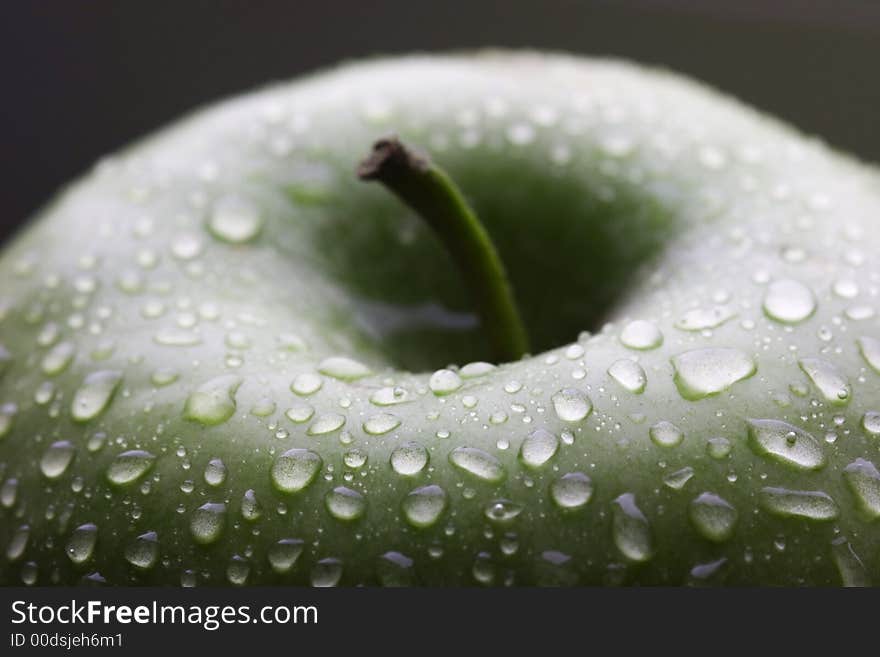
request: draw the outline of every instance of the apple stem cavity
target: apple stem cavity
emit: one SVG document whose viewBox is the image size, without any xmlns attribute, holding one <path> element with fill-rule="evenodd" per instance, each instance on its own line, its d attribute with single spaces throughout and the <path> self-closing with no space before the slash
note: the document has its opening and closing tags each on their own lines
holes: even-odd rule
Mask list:
<svg viewBox="0 0 880 657">
<path fill-rule="evenodd" d="M 489 234 L 450 176 L 442 169 L 425 157 L 414 153 L 394 136 L 376 141 L 370 154 L 358 167 L 357 176 L 364 181 L 379 181 L 428 223 L 454 259 L 473 298 L 483 326 L 498 362 L 516 361 L 529 352 L 528 337 L 503 264 Z"/>
</svg>

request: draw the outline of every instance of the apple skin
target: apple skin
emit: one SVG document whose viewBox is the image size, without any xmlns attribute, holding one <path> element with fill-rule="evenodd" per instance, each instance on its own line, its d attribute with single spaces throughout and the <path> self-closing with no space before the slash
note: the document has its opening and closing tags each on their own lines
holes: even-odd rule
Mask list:
<svg viewBox="0 0 880 657">
<path fill-rule="evenodd" d="M 864 584 L 880 579 L 877 483 L 868 466 L 880 464 L 880 445 L 870 413 L 880 410 L 880 375 L 870 366 L 871 336 L 880 337 L 876 314 L 880 174 L 690 80 L 624 63 L 533 53 L 486 52 L 474 55 L 409 57 L 354 64 L 219 103 L 98 164 L 89 175 L 69 187 L 5 248 L 0 259 L 1 431 L 0 583 L 222 584 L 673 584 L 819 585 Z M 471 316 L 469 297 L 435 235 L 384 189 L 359 182 L 352 171 L 376 138 L 392 133 L 429 153 L 461 186 L 498 245 L 538 354 L 467 379 L 451 394 L 436 395 L 429 385 L 432 369 L 484 359 L 488 351 Z M 290 449 L 308 450 L 322 459 L 315 479 L 297 493 L 281 492 L 271 473 Z M 430 485 L 443 489 L 445 508 L 430 527 L 414 527 L 403 510 L 410 492 Z M 416 469 L 423 449 L 430 462 L 415 474 L 399 474 L 390 462 L 395 447 L 416 442 L 407 464 Z M 453 465 L 475 455 L 473 447 L 491 455 L 488 481 Z M 371 374 L 350 382 L 334 377 L 347 368 L 328 357 L 349 357 L 369 367 Z M 382 408 L 369 400 L 388 387 L 403 389 L 402 402 Z M 786 430 L 762 442 L 754 432 L 782 426 L 753 420 L 787 422 L 810 436 Z M 303 551 L 287 573 L 277 572 L 269 555 L 298 552 Z M 652 326 L 663 343 L 651 349 L 629 348 Z M 150 452 L 149 470 L 136 478 L 143 457 L 118 457 L 131 449 Z M 638 373 L 620 360 L 637 359 L 648 383 L 638 395 Z M 588 488 L 592 497 L 579 509 L 563 510 L 556 500 L 582 500 Z M 318 436 L 314 427 L 337 416 L 345 425 Z M 218 390 L 191 396 L 212 380 Z"/>
</svg>

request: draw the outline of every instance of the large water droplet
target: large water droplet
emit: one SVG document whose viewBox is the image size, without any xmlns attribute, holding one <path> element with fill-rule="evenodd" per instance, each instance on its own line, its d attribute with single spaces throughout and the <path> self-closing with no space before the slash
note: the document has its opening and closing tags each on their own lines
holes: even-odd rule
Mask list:
<svg viewBox="0 0 880 657">
<path fill-rule="evenodd" d="M 247 489 L 243 495 L 240 509 L 242 517 L 247 521 L 254 522 L 261 518 L 263 511 L 262 505 L 259 502 L 253 489 Z"/>
<path fill-rule="evenodd" d="M 336 356 L 327 358 L 320 362 L 317 369 L 321 373 L 340 380 L 349 381 L 357 380 L 365 377 L 371 374 L 370 370 L 365 364 L 347 357 Z"/>
<path fill-rule="evenodd" d="M 482 449 L 470 447 L 457 447 L 450 452 L 448 457 L 451 464 L 460 470 L 487 482 L 498 483 L 502 481 L 506 475 L 505 469 L 499 460 L 492 455 Z"/>
<path fill-rule="evenodd" d="M 880 412 L 872 411 L 866 411 L 862 418 L 861 424 L 863 429 L 871 436 L 880 436 Z"/>
<path fill-rule="evenodd" d="M 203 475 L 205 482 L 209 485 L 214 487 L 222 485 L 225 482 L 227 474 L 227 470 L 226 466 L 222 460 L 218 458 L 211 458 L 207 464 Z"/>
<path fill-rule="evenodd" d="M 408 441 L 396 447 L 392 452 L 390 458 L 390 462 L 393 470 L 398 474 L 406 476 L 413 476 L 423 471 L 427 465 L 429 460 L 429 455 L 427 450 L 419 443 L 412 441 Z"/>
<path fill-rule="evenodd" d="M 75 454 L 75 448 L 70 441 L 63 440 L 52 443 L 44 453 L 40 462 L 40 469 L 43 475 L 50 479 L 57 479 L 65 473 L 73 459 Z"/>
<path fill-rule="evenodd" d="M 681 490 L 693 477 L 695 473 L 694 469 L 689 465 L 665 475 L 663 479 L 663 483 L 672 490 Z"/>
<path fill-rule="evenodd" d="M 333 413 L 319 415 L 315 421 L 310 426 L 307 431 L 307 435 L 322 435 L 330 433 L 339 429 L 345 424 L 346 420 L 344 415 Z"/>
<path fill-rule="evenodd" d="M 416 528 L 423 528 L 434 525 L 439 519 L 447 505 L 447 496 L 444 490 L 438 485 L 427 485 L 413 490 L 405 497 L 402 503 L 402 512 L 407 521 Z"/>
<path fill-rule="evenodd" d="M 815 311 L 816 303 L 813 293 L 808 287 L 797 281 L 789 279 L 776 280 L 768 286 L 763 303 L 764 312 L 770 318 L 783 323 L 799 323 L 810 317 Z"/>
<path fill-rule="evenodd" d="M 843 476 L 848 487 L 854 496 L 861 511 L 873 520 L 880 517 L 880 472 L 873 463 L 862 458 L 858 458 L 845 467 Z"/>
<path fill-rule="evenodd" d="M 503 523 L 508 522 L 516 518 L 523 510 L 522 506 L 507 499 L 497 499 L 488 503 L 483 509 L 484 515 L 490 521 Z"/>
<path fill-rule="evenodd" d="M 390 413 L 379 413 L 368 418 L 363 424 L 363 429 L 367 434 L 374 435 L 382 435 L 387 433 L 400 426 L 401 422 L 400 418 Z"/>
<path fill-rule="evenodd" d="M 568 388 L 557 391 L 551 398 L 556 414 L 560 419 L 566 422 L 579 422 L 587 418 L 592 411 L 592 402 L 585 392 L 578 389 L 571 388 Z"/>
<path fill-rule="evenodd" d="M 434 372 L 431 376 L 428 383 L 429 387 L 434 394 L 440 396 L 449 394 L 459 389 L 462 385 L 462 380 L 456 372 L 448 369 L 441 369 Z"/>
<path fill-rule="evenodd" d="M 378 406 L 389 406 L 402 403 L 411 400 L 411 397 L 407 390 L 398 386 L 388 386 L 379 389 L 372 394 L 370 398 L 370 402 Z"/>
<path fill-rule="evenodd" d="M 738 517 L 738 512 L 731 504 L 716 494 L 704 492 L 692 501 L 689 508 L 689 516 L 693 526 L 702 537 L 714 542 L 722 542 L 728 540 L 733 534 Z"/>
<path fill-rule="evenodd" d="M 98 530 L 97 526 L 92 523 L 86 523 L 76 528 L 72 533 L 66 545 L 66 553 L 68 557 L 73 563 L 78 565 L 87 562 L 92 558 L 97 540 Z"/>
<path fill-rule="evenodd" d="M 207 426 L 213 426 L 227 421 L 234 413 L 236 409 L 235 394 L 241 384 L 242 379 L 235 375 L 224 375 L 213 378 L 200 386 L 186 399 L 184 414 L 186 419 L 195 421 Z"/>
<path fill-rule="evenodd" d="M 724 391 L 735 383 L 751 376 L 757 371 L 753 359 L 739 349 L 725 348 L 702 348 L 680 354 L 672 358 L 672 363 L 675 370 L 675 383 L 681 396 L 689 400 L 698 400 Z"/>
<path fill-rule="evenodd" d="M 680 444 L 684 438 L 684 434 L 679 427 L 672 423 L 667 421 L 659 421 L 649 428 L 649 435 L 652 441 L 657 445 L 661 447 L 674 447 Z"/>
<path fill-rule="evenodd" d="M 75 393 L 71 405 L 71 413 L 74 420 L 78 422 L 86 422 L 96 417 L 106 409 L 119 386 L 122 379 L 122 372 L 107 370 L 103 370 L 89 374 Z"/>
<path fill-rule="evenodd" d="M 519 457 L 522 463 L 531 468 L 539 468 L 545 465 L 556 453 L 559 447 L 559 441 L 556 435 L 544 429 L 537 429 L 529 434 L 524 440 L 519 451 Z"/>
<path fill-rule="evenodd" d="M 228 582 L 235 586 L 245 586 L 250 575 L 251 566 L 249 561 L 240 555 L 233 555 L 227 567 L 226 573 Z"/>
<path fill-rule="evenodd" d="M 282 492 L 293 493 L 300 491 L 307 487 L 315 478 L 323 465 L 321 457 L 316 453 L 306 449 L 294 448 L 285 452 L 274 461 L 271 471 L 271 478 L 275 488 Z"/>
<path fill-rule="evenodd" d="M 648 520 L 636 504 L 635 497 L 632 493 L 626 493 L 616 498 L 613 503 L 613 515 L 612 530 L 614 543 L 618 549 L 627 559 L 637 562 L 646 562 L 653 556 L 653 541 Z"/>
<path fill-rule="evenodd" d="M 154 463 L 156 457 L 152 453 L 142 450 L 129 450 L 118 454 L 108 468 L 107 473 L 107 477 L 110 482 L 117 485 L 125 485 L 133 483 L 139 479 L 150 470 Z"/>
<path fill-rule="evenodd" d="M 12 508 L 16 503 L 18 495 L 18 479 L 14 478 L 10 478 L 5 481 L 0 489 L 0 505 L 7 509 Z"/>
<path fill-rule="evenodd" d="M 760 500 L 762 508 L 776 515 L 787 517 L 794 517 L 820 521 L 829 521 L 837 518 L 839 514 L 838 506 L 828 494 L 822 491 L 791 490 L 777 487 L 766 487 L 761 489 Z"/>
<path fill-rule="evenodd" d="M 288 538 L 277 541 L 268 551 L 268 560 L 273 571 L 279 574 L 283 574 L 288 572 L 293 568 L 303 552 L 304 547 L 304 543 L 301 539 Z"/>
<path fill-rule="evenodd" d="M 483 376 L 496 369 L 495 365 L 487 362 L 477 361 L 462 366 L 459 373 L 462 378 L 469 379 Z"/>
<path fill-rule="evenodd" d="M 645 389 L 647 382 L 647 377 L 645 371 L 639 364 L 632 360 L 624 358 L 616 361 L 608 368 L 607 372 L 618 384 L 628 391 L 635 394 L 641 394 Z"/>
<path fill-rule="evenodd" d="M 591 500 L 593 493 L 593 485 L 589 476 L 581 472 L 573 472 L 564 475 L 551 484 L 550 491 L 553 502 L 562 509 L 572 510 L 582 508 Z"/>
<path fill-rule="evenodd" d="M 43 372 L 49 376 L 54 376 L 59 374 L 67 368 L 73 359 L 75 352 L 75 347 L 73 343 L 65 341 L 57 344 L 46 354 L 42 361 L 41 366 Z"/>
<path fill-rule="evenodd" d="M 840 373 L 835 366 L 827 361 L 816 358 L 804 358 L 799 361 L 800 367 L 827 401 L 833 404 L 840 405 L 847 404 L 851 397 L 851 388 L 845 376 Z"/>
<path fill-rule="evenodd" d="M 659 328 L 651 322 L 644 320 L 635 320 L 626 325 L 622 331 L 619 338 L 622 344 L 628 348 L 640 350 L 649 350 L 659 347 L 663 341 L 663 336 Z"/>
<path fill-rule="evenodd" d="M 222 503 L 204 503 L 193 512 L 190 522 L 190 533 L 196 543 L 206 545 L 216 542 L 221 536 L 224 530 L 226 522 L 226 505 Z"/>
<path fill-rule="evenodd" d="M 331 516 L 338 520 L 345 521 L 353 521 L 362 517 L 366 510 L 366 498 L 359 492 L 343 486 L 338 486 L 327 493 L 324 499 L 325 505 Z"/>
<path fill-rule="evenodd" d="M 763 419 L 749 419 L 748 425 L 749 444 L 756 453 L 766 456 L 794 468 L 804 470 L 815 470 L 823 467 L 825 463 L 825 456 L 819 443 L 812 435 L 801 429 L 785 422 L 779 420 Z"/>
<path fill-rule="evenodd" d="M 321 377 L 314 373 L 307 372 L 297 375 L 290 386 L 292 391 L 296 394 L 302 396 L 308 396 L 318 391 L 323 386 L 323 381 Z"/>
<path fill-rule="evenodd" d="M 227 242 L 237 244 L 248 242 L 256 237 L 262 228 L 263 220 L 259 209 L 254 202 L 247 198 L 237 195 L 224 195 L 215 202 L 208 224 L 210 232 L 216 237 Z"/>
<path fill-rule="evenodd" d="M 124 553 L 125 559 L 132 565 L 139 569 L 146 570 L 153 568 L 158 561 L 159 553 L 159 549 L 158 536 L 156 532 L 150 531 L 139 536 L 126 547 Z"/>
</svg>

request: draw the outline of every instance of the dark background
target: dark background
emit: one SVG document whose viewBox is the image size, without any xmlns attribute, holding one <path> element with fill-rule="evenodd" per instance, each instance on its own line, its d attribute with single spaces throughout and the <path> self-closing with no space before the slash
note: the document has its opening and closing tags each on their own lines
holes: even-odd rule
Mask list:
<svg viewBox="0 0 880 657">
<path fill-rule="evenodd" d="M 371 54 L 497 45 L 528 46 L 592 54 L 611 54 L 672 68 L 702 79 L 865 158 L 880 161 L 880 2 L 869 0 L 539 0 L 437 0 L 259 1 L 229 0 L 0 0 L 0 63 L 3 165 L 0 240 L 16 228 L 62 184 L 87 169 L 96 159 L 205 102 L 332 63 Z"/>
</svg>

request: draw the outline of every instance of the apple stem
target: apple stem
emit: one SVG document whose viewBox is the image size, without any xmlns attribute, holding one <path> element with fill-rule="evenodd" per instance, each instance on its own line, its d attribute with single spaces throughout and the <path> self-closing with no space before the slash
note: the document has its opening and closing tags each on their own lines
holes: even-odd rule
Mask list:
<svg viewBox="0 0 880 657">
<path fill-rule="evenodd" d="M 389 137 L 376 142 L 371 153 L 359 166 L 357 172 L 360 180 L 378 180 L 422 217 L 433 229 L 458 265 L 466 284 L 474 298 L 481 321 L 499 362 L 518 360 L 529 351 L 527 334 L 500 257 L 487 231 L 454 182 L 440 167 L 406 148 L 397 138 Z"/>
</svg>

